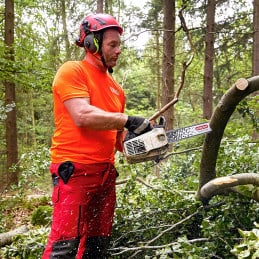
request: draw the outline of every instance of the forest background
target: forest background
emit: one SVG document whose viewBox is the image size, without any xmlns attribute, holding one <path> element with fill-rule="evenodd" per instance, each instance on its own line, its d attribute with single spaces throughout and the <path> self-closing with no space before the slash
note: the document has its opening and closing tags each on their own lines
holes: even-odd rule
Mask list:
<svg viewBox="0 0 259 259">
<path fill-rule="evenodd" d="M 1 13 L 0 34 L 0 77 L 2 90 L 0 94 L 0 134 L 1 140 L 0 153 L 1 199 L 0 210 L 3 216 L 0 220 L 0 231 L 3 233 L 22 226 L 25 233 L 14 238 L 2 239 L 2 258 L 39 258 L 45 244 L 50 222 L 51 207 L 50 198 L 52 185 L 48 170 L 49 162 L 49 150 L 53 128 L 51 83 L 58 67 L 67 60 L 82 59 L 84 52 L 73 44 L 79 32 L 79 24 L 87 13 L 102 10 L 115 16 L 124 28 L 122 39 L 122 54 L 113 74 L 114 78 L 120 83 L 127 95 L 126 114 L 149 117 L 174 97 L 179 88 L 178 102 L 165 114 L 170 128 L 177 128 L 211 120 L 222 98 L 239 78 L 249 78 L 259 75 L 258 27 L 259 1 L 236 1 L 232 0 L 210 1 L 141 1 L 141 8 L 128 1 L 68 1 L 64 0 L 50 1 L 6 1 L 0 4 Z M 259 243 L 258 224 L 259 220 L 258 195 L 258 177 L 249 185 L 242 185 L 233 191 L 211 197 L 209 204 L 197 198 L 197 191 L 201 186 L 201 164 L 204 135 L 176 143 L 166 158 L 158 163 L 148 162 L 133 165 L 129 165 L 122 154 L 117 154 L 116 165 L 120 174 L 118 181 L 116 215 L 114 225 L 111 253 L 114 258 L 257 258 Z M 216 177 L 221 177 L 243 173 L 258 175 L 258 96 L 254 92 L 239 102 L 225 129 L 217 157 Z"/>
</svg>

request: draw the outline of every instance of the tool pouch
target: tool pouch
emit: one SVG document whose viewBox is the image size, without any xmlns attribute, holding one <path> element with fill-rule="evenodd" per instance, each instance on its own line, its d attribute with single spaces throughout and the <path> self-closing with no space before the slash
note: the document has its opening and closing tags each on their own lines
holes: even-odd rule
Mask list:
<svg viewBox="0 0 259 259">
<path fill-rule="evenodd" d="M 69 161 L 67 161 L 61 164 L 60 165 L 58 169 L 58 173 L 61 179 L 63 180 L 64 184 L 68 184 L 67 183 L 73 173 L 74 169 L 75 168 L 73 163 Z"/>
</svg>

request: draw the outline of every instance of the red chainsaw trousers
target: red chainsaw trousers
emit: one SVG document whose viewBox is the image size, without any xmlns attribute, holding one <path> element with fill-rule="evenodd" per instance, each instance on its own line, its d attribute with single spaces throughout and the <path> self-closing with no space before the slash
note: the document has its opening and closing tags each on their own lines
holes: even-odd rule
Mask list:
<svg viewBox="0 0 259 259">
<path fill-rule="evenodd" d="M 50 233 L 48 239 L 47 245 L 43 254 L 42 259 L 67 258 L 74 258 L 78 259 L 85 258 L 94 258 L 95 256 L 87 256 L 89 254 L 93 254 L 97 251 L 88 251 L 94 249 L 95 240 L 108 240 L 111 233 L 116 199 L 115 184 L 117 173 L 113 165 L 106 163 L 87 165 L 69 162 L 71 167 L 65 167 L 65 170 L 59 170 L 64 163 L 60 164 L 52 164 L 50 168 L 54 186 L 52 196 L 53 207 L 52 224 Z M 107 249 L 107 245 L 95 244 L 98 249 Z M 63 178 L 61 174 L 69 170 L 68 177 Z M 97 256 L 95 258 L 105 258 L 107 257 Z"/>
</svg>

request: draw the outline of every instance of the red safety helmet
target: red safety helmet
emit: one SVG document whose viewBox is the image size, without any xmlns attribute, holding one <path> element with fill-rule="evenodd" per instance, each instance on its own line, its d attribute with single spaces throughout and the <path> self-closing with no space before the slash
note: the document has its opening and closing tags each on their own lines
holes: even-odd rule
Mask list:
<svg viewBox="0 0 259 259">
<path fill-rule="evenodd" d="M 120 36 L 123 32 L 123 28 L 122 28 L 114 17 L 108 14 L 103 13 L 100 13 L 96 14 L 91 14 L 85 17 L 80 26 L 80 34 L 78 38 L 77 40 L 76 38 L 76 44 L 81 47 L 85 46 L 84 45 L 84 40 L 86 36 L 92 32 L 95 33 L 110 28 L 116 28 L 120 34 Z"/>
</svg>

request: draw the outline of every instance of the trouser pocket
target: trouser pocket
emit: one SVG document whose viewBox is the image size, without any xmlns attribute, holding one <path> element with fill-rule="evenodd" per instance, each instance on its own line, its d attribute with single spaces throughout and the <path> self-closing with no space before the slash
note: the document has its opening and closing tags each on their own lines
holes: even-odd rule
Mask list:
<svg viewBox="0 0 259 259">
<path fill-rule="evenodd" d="M 65 162 L 60 164 L 58 169 L 58 173 L 61 179 L 63 180 L 64 184 L 68 184 L 67 183 L 73 173 L 75 168 L 73 163 L 69 161 L 67 161 Z"/>
</svg>

